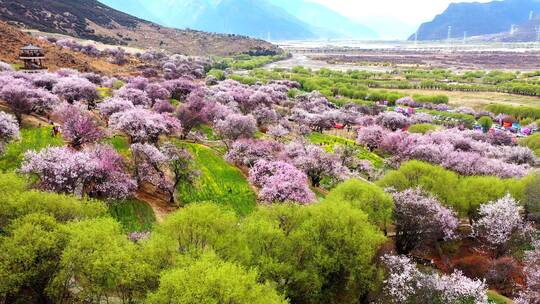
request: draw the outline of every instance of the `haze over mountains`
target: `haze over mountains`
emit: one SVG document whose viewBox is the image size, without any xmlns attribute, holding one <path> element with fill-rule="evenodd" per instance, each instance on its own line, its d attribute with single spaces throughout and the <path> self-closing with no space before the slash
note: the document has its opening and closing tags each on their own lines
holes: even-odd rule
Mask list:
<svg viewBox="0 0 540 304">
<path fill-rule="evenodd" d="M 105 4 L 128 13 L 169 27 L 188 28 L 212 32 L 241 34 L 253 37 L 274 40 L 336 38 L 346 38 L 373 39 L 379 37 L 374 31 L 364 25 L 357 23 L 322 5 L 302 0 L 103 0 Z"/>
</svg>

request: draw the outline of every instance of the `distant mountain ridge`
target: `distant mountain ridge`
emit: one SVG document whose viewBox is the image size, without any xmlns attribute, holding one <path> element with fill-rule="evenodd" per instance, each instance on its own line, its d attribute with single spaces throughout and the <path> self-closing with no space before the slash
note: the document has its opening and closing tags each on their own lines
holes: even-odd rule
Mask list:
<svg viewBox="0 0 540 304">
<path fill-rule="evenodd" d="M 14 25 L 47 32 L 63 34 L 84 39 L 89 39 L 110 44 L 124 45 L 147 49 L 164 49 L 172 52 L 190 55 L 224 55 L 244 53 L 259 54 L 274 54 L 281 51 L 278 47 L 264 41 L 236 35 L 222 35 L 190 30 L 181 30 L 165 27 L 142 19 L 114 9 L 96 0 L 0 0 L 0 19 Z M 137 8 L 140 4 L 139 0 L 131 0 L 124 3 L 126 10 Z M 149 11 L 143 17 L 148 18 L 153 17 Z"/>
<path fill-rule="evenodd" d="M 337 13 L 324 6 L 303 0 L 134 0 L 103 0 L 106 4 L 142 18 L 148 18 L 154 22 L 173 27 L 194 29 L 220 33 L 231 33 L 266 39 L 283 40 L 329 38 L 376 38 L 377 34 L 372 30 Z"/>
<path fill-rule="evenodd" d="M 448 38 L 448 29 L 451 25 L 450 38 L 461 38 L 465 35 L 469 37 L 476 36 L 497 34 L 507 32 L 509 33 L 512 25 L 519 25 L 527 22 L 531 11 L 536 14 L 540 14 L 540 0 L 504 0 L 485 3 L 472 2 L 474 3 L 453 3 L 441 14 L 436 16 L 432 21 L 422 24 L 418 30 L 418 40 L 442 40 Z M 415 34 L 411 34 L 409 40 L 415 39 Z"/>
<path fill-rule="evenodd" d="M 356 22 L 320 4 L 301 0 L 267 0 L 272 4 L 282 8 L 292 15 L 316 28 L 316 33 L 322 38 L 351 38 L 374 39 L 379 37 L 378 33 L 366 26 Z"/>
</svg>

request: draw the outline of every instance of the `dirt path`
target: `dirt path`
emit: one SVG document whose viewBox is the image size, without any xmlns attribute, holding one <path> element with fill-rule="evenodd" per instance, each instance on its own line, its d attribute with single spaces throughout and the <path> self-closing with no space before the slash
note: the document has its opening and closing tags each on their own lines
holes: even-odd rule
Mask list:
<svg viewBox="0 0 540 304">
<path fill-rule="evenodd" d="M 135 197 L 139 200 L 147 203 L 152 209 L 155 215 L 157 223 L 161 223 L 167 215 L 178 209 L 169 205 L 167 201 L 151 193 L 149 193 L 143 189 L 136 192 Z"/>
</svg>

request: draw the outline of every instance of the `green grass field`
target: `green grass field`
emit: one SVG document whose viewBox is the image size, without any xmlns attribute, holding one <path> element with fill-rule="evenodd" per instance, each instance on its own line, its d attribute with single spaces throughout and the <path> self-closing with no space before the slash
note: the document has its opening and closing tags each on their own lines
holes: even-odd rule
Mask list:
<svg viewBox="0 0 540 304">
<path fill-rule="evenodd" d="M 492 290 L 488 290 L 488 297 L 489 303 L 496 304 L 509 304 L 513 303 L 512 300 L 509 299 L 503 296 Z"/>
<path fill-rule="evenodd" d="M 38 151 L 49 146 L 59 146 L 63 145 L 63 140 L 59 137 L 51 137 L 51 128 L 47 127 L 41 128 L 25 128 L 20 131 L 20 140 L 11 143 L 7 145 L 5 152 L 0 158 L 0 171 L 11 171 L 19 168 L 23 160 L 25 152 L 32 150 Z"/>
<path fill-rule="evenodd" d="M 115 135 L 111 137 L 104 140 L 103 139 L 103 143 L 112 145 L 115 150 L 126 159 L 130 159 L 131 155 L 130 149 L 130 145 L 129 141 L 127 137 L 122 135 Z"/>
<path fill-rule="evenodd" d="M 239 169 L 229 164 L 220 156 L 214 151 L 207 147 L 198 144 L 186 143 L 177 143 L 192 153 L 196 164 L 196 169 L 200 171 L 200 176 L 195 185 L 183 184 L 179 185 L 178 190 L 180 201 L 185 204 L 208 201 L 232 207 L 239 215 L 245 215 L 251 212 L 254 208 L 256 204 L 256 196 L 248 182 Z"/>
<path fill-rule="evenodd" d="M 109 206 L 109 214 L 119 222 L 123 225 L 122 226 L 126 232 L 135 232 L 150 231 L 156 220 L 155 216 L 151 207 L 147 203 L 134 199 L 127 199 L 120 201 L 116 201 Z"/>
<path fill-rule="evenodd" d="M 356 144 L 353 140 L 337 136 L 326 134 L 313 132 L 307 138 L 314 144 L 321 145 L 325 150 L 329 152 L 333 152 L 335 147 L 341 145 L 351 145 L 355 147 L 358 151 L 358 158 L 363 159 L 370 161 L 375 168 L 382 168 L 384 165 L 384 161 L 381 157 L 376 154 L 369 151 L 363 147 Z"/>
</svg>

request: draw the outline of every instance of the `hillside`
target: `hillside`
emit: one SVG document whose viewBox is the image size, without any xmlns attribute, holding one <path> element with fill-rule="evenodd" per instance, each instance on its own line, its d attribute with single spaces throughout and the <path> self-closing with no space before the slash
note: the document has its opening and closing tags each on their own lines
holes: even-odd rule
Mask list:
<svg viewBox="0 0 540 304">
<path fill-rule="evenodd" d="M 36 29 L 45 32 L 59 33 L 73 36 L 78 38 L 89 39 L 111 44 L 123 45 L 149 49 L 164 49 L 172 52 L 193 55 L 226 55 L 242 53 L 275 53 L 280 50 L 270 43 L 241 36 L 213 34 L 190 30 L 181 30 L 163 27 L 145 20 L 134 17 L 111 8 L 95 0 L 56 0 L 44 1 L 22 0 L 0 0 L 0 20 L 6 21 L 21 27 Z"/>
<path fill-rule="evenodd" d="M 194 0 L 190 1 L 184 0 L 140 0 L 136 1 L 116 0 L 103 0 L 106 4 L 142 18 L 148 18 L 154 22 L 168 26 L 180 28 L 189 28 L 213 32 L 241 34 L 259 38 L 284 40 L 291 39 L 329 38 L 376 38 L 377 34 L 367 27 L 357 23 L 322 5 L 302 0 Z"/>
<path fill-rule="evenodd" d="M 418 40 L 440 40 L 448 38 L 448 27 L 452 26 L 450 38 L 463 38 L 465 31 L 469 37 L 490 34 L 496 34 L 510 31 L 512 24 L 518 25 L 527 22 L 530 11 L 540 12 L 540 1 L 536 0 L 506 0 L 502 1 L 494 1 L 487 3 L 452 3 L 442 14 L 438 15 L 430 22 L 422 24 L 418 30 Z M 413 40 L 415 35 L 414 34 L 408 39 Z"/>
<path fill-rule="evenodd" d="M 212 1 L 206 0 L 182 1 L 138 0 L 138 8 L 132 3 L 125 9 L 125 0 L 103 0 L 106 4 L 118 9 L 124 10 L 136 16 L 143 16 L 148 13 L 155 16 L 152 21 L 168 26 L 178 28 L 190 28 L 205 31 L 221 33 L 231 33 L 267 39 L 270 35 L 271 39 L 308 39 L 317 37 L 308 24 L 303 22 L 279 7 L 272 5 L 267 1 L 253 0 L 228 0 Z"/>
<path fill-rule="evenodd" d="M 350 38 L 371 39 L 378 38 L 378 34 L 370 28 L 364 25 L 358 23 L 324 6 L 317 3 L 300 0 L 269 0 L 269 2 L 284 9 L 290 14 L 295 16 L 304 22 L 316 27 L 315 32 L 320 38 Z"/>
<path fill-rule="evenodd" d="M 108 63 L 106 61 L 90 57 L 83 54 L 70 51 L 42 41 L 22 32 L 16 28 L 0 21 L 0 52 L 0 60 L 12 64 L 19 63 L 19 52 L 20 48 L 28 44 L 38 45 L 43 48 L 46 54 L 46 65 L 51 70 L 56 70 L 60 68 L 70 68 L 85 72 L 100 72 L 106 74 L 112 74 L 113 71 L 117 74 L 128 72 L 126 68 Z"/>
<path fill-rule="evenodd" d="M 540 27 L 540 16 L 538 16 L 532 20 L 528 20 L 524 23 L 517 25 L 513 33 L 505 32 L 493 35 L 485 35 L 474 38 L 485 41 L 500 42 L 523 42 L 538 41 L 539 37 L 538 30 L 539 25 Z"/>
</svg>

